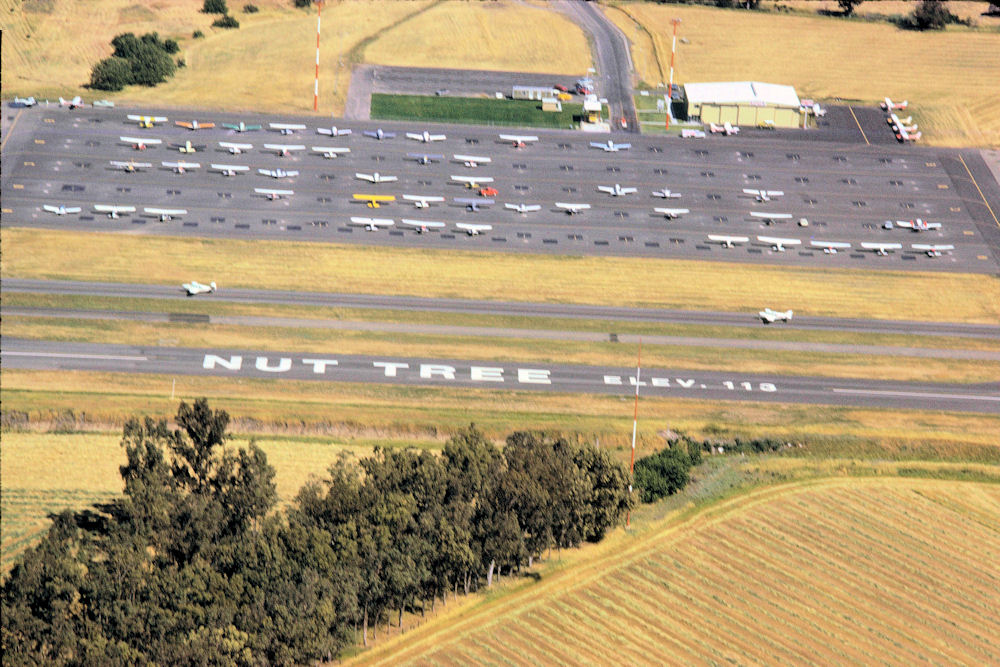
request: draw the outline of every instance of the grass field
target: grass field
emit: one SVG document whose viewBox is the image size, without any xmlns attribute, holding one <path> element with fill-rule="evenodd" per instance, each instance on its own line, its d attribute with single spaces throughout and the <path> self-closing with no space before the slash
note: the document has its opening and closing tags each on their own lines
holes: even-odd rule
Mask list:
<svg viewBox="0 0 1000 667">
<path fill-rule="evenodd" d="M 562 112 L 545 112 L 541 110 L 541 103 L 536 101 L 483 98 L 470 98 L 442 96 L 392 95 L 376 93 L 372 95 L 371 117 L 375 119 L 401 120 L 418 119 L 439 122 L 509 126 L 573 129 L 582 113 L 582 104 L 562 104 Z"/>
<path fill-rule="evenodd" d="M 1000 278 L 988 275 L 795 268 L 678 260 L 530 255 L 281 242 L 216 240 L 32 230 L 4 228 L 0 233 L 5 252 L 1 277 L 177 284 L 211 269 L 215 280 L 223 286 L 313 290 L 319 285 L 334 285 L 337 291 L 468 298 L 467 285 L 476 285 L 477 298 L 492 299 L 754 312 L 763 304 L 778 304 L 807 315 L 996 323 L 1000 318 Z"/>
<path fill-rule="evenodd" d="M 539 580 L 523 580 L 473 603 L 454 605 L 426 624 L 392 636 L 356 658 L 353 664 L 584 664 L 617 661 L 634 664 L 664 663 L 868 663 L 885 660 L 902 665 L 923 662 L 988 664 L 1000 661 L 1000 620 L 995 613 L 1000 576 L 991 564 L 1000 545 L 1000 485 L 947 481 L 838 479 L 762 487 L 694 511 L 683 512 L 643 525 L 640 519 L 631 533 L 616 532 L 598 546 L 563 555 L 562 562 L 541 571 Z"/>
<path fill-rule="evenodd" d="M 623 10 L 610 9 L 606 12 L 634 43 L 633 58 L 639 78 L 654 86 L 663 80 L 663 64 L 669 66 L 672 32 L 671 18 L 680 18 L 679 37 L 675 64 L 675 82 L 756 80 L 794 85 L 800 96 L 832 101 L 839 98 L 873 104 L 887 96 L 911 101 L 909 109 L 928 143 L 938 145 L 1000 146 L 1000 59 L 982 58 L 982 54 L 996 52 L 1000 44 L 1000 31 L 952 27 L 942 32 L 921 33 L 904 31 L 884 22 L 845 21 L 837 17 L 751 12 L 682 5 L 627 2 L 620 5 Z M 877 11 L 882 2 L 867 2 L 860 7 Z M 635 20 L 651 34 L 636 27 Z"/>
</svg>

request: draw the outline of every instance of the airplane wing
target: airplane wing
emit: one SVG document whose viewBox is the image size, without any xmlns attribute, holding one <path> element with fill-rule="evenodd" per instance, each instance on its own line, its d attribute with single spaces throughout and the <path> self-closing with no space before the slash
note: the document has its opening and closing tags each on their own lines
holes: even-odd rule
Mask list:
<svg viewBox="0 0 1000 667">
<path fill-rule="evenodd" d="M 492 225 L 484 224 L 461 223 L 456 223 L 456 228 L 466 232 L 470 235 L 476 235 L 485 231 L 489 231 L 493 229 Z"/>
<path fill-rule="evenodd" d="M 465 163 L 488 164 L 492 161 L 490 157 L 484 156 L 462 155 L 456 153 L 453 157 L 454 160 Z"/>
<path fill-rule="evenodd" d="M 254 191 L 259 194 L 282 196 L 290 196 L 294 194 L 294 191 L 290 190 L 284 190 L 264 188 L 254 188 Z"/>
<path fill-rule="evenodd" d="M 423 140 L 423 135 L 417 133 L 407 132 L 406 137 L 410 139 L 421 141 Z"/>
<path fill-rule="evenodd" d="M 264 148 L 272 150 L 283 151 L 304 150 L 306 146 L 302 145 L 295 145 L 273 144 L 264 144 Z"/>
<path fill-rule="evenodd" d="M 555 206 L 573 213 L 589 209 L 592 207 L 588 204 L 574 203 L 555 202 Z"/>
<path fill-rule="evenodd" d="M 685 214 L 689 213 L 689 209 L 683 208 L 654 208 L 654 212 L 660 213 L 670 218 L 676 217 Z"/>
<path fill-rule="evenodd" d="M 352 216 L 350 219 L 351 224 L 359 226 L 363 226 L 370 228 L 390 227 L 394 225 L 394 219 L 364 217 Z"/>
<path fill-rule="evenodd" d="M 437 221 L 428 221 L 409 219 L 404 218 L 400 220 L 402 224 L 418 228 L 419 229 L 437 229 L 445 227 L 445 223 Z"/>
<path fill-rule="evenodd" d="M 134 206 L 125 206 L 113 205 L 95 204 L 94 209 L 99 212 L 116 213 L 130 213 L 136 210 Z"/>
<path fill-rule="evenodd" d="M 813 240 L 809 243 L 813 247 L 823 248 L 825 250 L 832 250 L 847 249 L 851 248 L 851 243 L 847 242 L 819 241 Z"/>
<path fill-rule="evenodd" d="M 603 143 L 599 142 L 590 142 L 590 146 L 594 148 L 604 149 L 608 148 L 608 144 Z"/>
<path fill-rule="evenodd" d="M 149 146 L 162 144 L 161 139 L 120 136 L 120 141 L 131 144 L 141 144 Z"/>
<path fill-rule="evenodd" d="M 731 248 L 733 243 L 745 243 L 749 242 L 749 237 L 745 236 L 715 235 L 710 235 L 706 238 L 710 241 L 718 242 Z"/>
<path fill-rule="evenodd" d="M 890 250 L 897 250 L 902 249 L 902 243 L 888 243 L 866 242 L 861 242 L 861 247 L 867 250 L 873 250 L 883 254 Z"/>
<path fill-rule="evenodd" d="M 398 177 L 394 176 L 384 176 L 380 175 L 378 181 L 384 183 L 394 182 L 398 181 Z"/>
<path fill-rule="evenodd" d="M 327 128 L 318 128 L 317 133 L 329 136 L 335 136 L 335 132 L 331 129 Z"/>
<path fill-rule="evenodd" d="M 621 144 L 614 144 L 614 148 L 617 150 L 626 150 L 630 149 L 631 145 L 630 143 L 625 143 Z"/>
<path fill-rule="evenodd" d="M 374 174 L 355 173 L 355 176 L 357 179 L 364 180 L 375 183 L 376 181 Z"/>
<path fill-rule="evenodd" d="M 522 135 L 500 134 L 499 137 L 501 140 L 515 142 L 521 142 L 526 143 L 538 141 L 538 137 L 533 135 Z"/>
<path fill-rule="evenodd" d="M 276 123 L 272 122 L 268 124 L 271 129 L 280 130 L 302 130 L 306 128 L 306 125 L 302 124 Z"/>
<path fill-rule="evenodd" d="M 171 209 L 152 207 L 144 207 L 143 209 L 144 213 L 159 215 L 167 215 L 171 216 L 175 215 L 179 216 L 188 214 L 186 209 Z"/>
<path fill-rule="evenodd" d="M 190 122 L 182 121 L 175 121 L 175 125 L 189 129 L 193 129 L 194 125 Z"/>
<path fill-rule="evenodd" d="M 341 154 L 351 153 L 349 148 L 313 146 L 310 150 L 332 157 Z"/>
<path fill-rule="evenodd" d="M 197 169 L 201 167 L 200 163 L 175 162 L 161 161 L 162 166 L 175 169 L 179 168 L 188 169 Z"/>
<path fill-rule="evenodd" d="M 772 190 L 767 190 L 762 192 L 769 197 L 779 197 L 784 195 L 784 191 Z"/>
<path fill-rule="evenodd" d="M 244 165 L 229 165 L 211 163 L 209 168 L 216 170 L 230 172 L 240 172 L 249 171 L 249 167 Z"/>
<path fill-rule="evenodd" d="M 930 252 L 938 251 L 936 252 L 954 250 L 954 245 L 946 244 L 911 244 L 911 249 Z"/>
<path fill-rule="evenodd" d="M 762 243 L 768 244 L 779 251 L 783 250 L 785 246 L 796 246 L 801 245 L 801 240 L 792 238 L 788 238 L 764 236 L 757 236 L 757 240 Z"/>
<path fill-rule="evenodd" d="M 756 219 L 776 221 L 781 220 L 788 220 L 792 218 L 792 214 L 782 213 L 776 213 L 758 212 L 752 211 L 749 215 Z"/>
<path fill-rule="evenodd" d="M 249 150 L 253 148 L 252 144 L 243 143 L 223 142 L 218 142 L 218 146 L 229 149 Z"/>
<path fill-rule="evenodd" d="M 761 190 L 744 188 L 742 191 L 745 194 L 753 196 L 759 196 L 762 192 Z"/>
<path fill-rule="evenodd" d="M 613 186 L 597 186 L 597 190 L 603 192 L 610 194 L 614 194 L 615 190 Z"/>
<path fill-rule="evenodd" d="M 432 142 L 438 141 L 442 141 L 446 140 L 446 135 L 442 134 L 432 134 L 428 136 L 428 140 Z"/>
<path fill-rule="evenodd" d="M 625 188 L 620 188 L 620 190 L 621 194 L 625 195 L 635 193 L 637 192 L 637 188 L 633 187 L 623 187 Z"/>
<path fill-rule="evenodd" d="M 407 201 L 422 202 L 442 202 L 446 199 L 442 196 L 425 196 L 417 195 L 403 194 L 402 198 Z"/>
</svg>

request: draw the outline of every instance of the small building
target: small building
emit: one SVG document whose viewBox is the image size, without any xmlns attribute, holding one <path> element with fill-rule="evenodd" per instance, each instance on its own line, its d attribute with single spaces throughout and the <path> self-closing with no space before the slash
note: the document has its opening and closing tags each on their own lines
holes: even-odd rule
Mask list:
<svg viewBox="0 0 1000 667">
<path fill-rule="evenodd" d="M 684 84 L 684 104 L 687 119 L 698 119 L 705 124 L 711 123 L 722 124 L 728 122 L 734 125 L 792 128 L 801 126 L 800 100 L 792 86 L 757 82 L 712 82 Z"/>
<path fill-rule="evenodd" d="M 593 124 L 601 122 L 602 106 L 596 95 L 592 94 L 586 96 L 583 105 L 583 110 L 586 117 L 586 122 Z"/>
<path fill-rule="evenodd" d="M 544 98 L 542 101 L 542 112 L 561 112 L 562 110 L 561 102 L 555 98 Z"/>
<path fill-rule="evenodd" d="M 516 100 L 518 99 L 525 100 L 534 100 L 541 101 L 548 98 L 554 98 L 559 92 L 551 87 L 517 86 L 513 86 L 512 91 L 512 98 Z"/>
</svg>

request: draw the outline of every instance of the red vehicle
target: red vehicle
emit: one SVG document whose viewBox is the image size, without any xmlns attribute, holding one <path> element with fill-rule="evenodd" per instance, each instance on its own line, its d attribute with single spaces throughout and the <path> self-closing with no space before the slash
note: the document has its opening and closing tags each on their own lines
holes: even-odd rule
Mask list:
<svg viewBox="0 0 1000 667">
<path fill-rule="evenodd" d="M 493 197 L 498 195 L 498 190 L 492 187 L 486 187 L 479 190 L 480 196 L 487 197 Z"/>
<path fill-rule="evenodd" d="M 560 84 L 557 84 L 552 87 L 557 90 L 561 92 L 568 92 L 568 87 L 564 85 Z"/>
</svg>

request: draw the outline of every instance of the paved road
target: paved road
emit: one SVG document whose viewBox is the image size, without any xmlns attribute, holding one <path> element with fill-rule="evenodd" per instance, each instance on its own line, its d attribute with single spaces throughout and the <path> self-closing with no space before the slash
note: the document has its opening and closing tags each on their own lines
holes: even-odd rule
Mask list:
<svg viewBox="0 0 1000 667">
<path fill-rule="evenodd" d="M 338 355 L 335 350 L 308 354 L 224 349 L 192 349 L 35 341 L 3 337 L 0 355 L 4 368 L 148 373 L 368 383 L 383 383 L 438 387 L 470 387 L 491 389 L 632 395 L 635 380 L 629 368 L 572 365 L 481 362 L 465 360 Z M 1000 414 L 1000 383 L 969 385 L 895 382 L 673 370 L 644 369 L 641 390 L 646 396 L 695 398 L 705 400 L 728 400 L 818 404 Z"/>
</svg>

